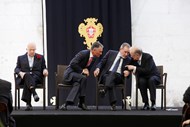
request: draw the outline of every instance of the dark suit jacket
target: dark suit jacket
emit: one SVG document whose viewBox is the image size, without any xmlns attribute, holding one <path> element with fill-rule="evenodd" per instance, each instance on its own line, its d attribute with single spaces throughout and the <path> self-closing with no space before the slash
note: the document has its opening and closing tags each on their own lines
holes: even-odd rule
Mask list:
<svg viewBox="0 0 190 127">
<path fill-rule="evenodd" d="M 107 73 L 111 67 L 118 53 L 118 51 L 111 50 L 110 49 L 98 64 L 96 67 L 100 69 L 99 80 L 100 82 L 101 80 L 103 75 Z M 131 59 L 132 58 L 128 57 L 124 59 L 123 60 L 123 61 L 121 69 L 121 74 L 124 78 L 124 76 L 122 72 L 125 70 L 125 66 L 131 63 Z"/>
<path fill-rule="evenodd" d="M 139 66 L 137 66 L 135 74 L 140 77 L 150 78 L 152 76 L 156 76 L 160 77 L 160 75 L 155 63 L 152 56 L 150 54 L 146 53 L 142 53 L 141 65 Z"/>
<path fill-rule="evenodd" d="M 20 71 L 28 73 L 32 73 L 34 78 L 38 81 L 40 81 L 40 84 L 43 80 L 43 71 L 46 67 L 44 56 L 36 53 L 34 57 L 34 61 L 33 66 L 32 68 L 29 67 L 29 63 L 27 55 L 27 53 L 21 56 L 18 56 L 17 60 L 17 64 L 15 69 L 15 73 L 19 74 Z M 21 81 L 21 77 L 20 76 L 16 79 L 17 84 L 18 84 L 22 83 L 19 81 Z"/>
<path fill-rule="evenodd" d="M 91 69 L 93 65 L 96 60 L 96 58 L 94 57 L 92 62 L 91 62 L 90 66 L 86 67 L 87 64 L 90 56 L 90 50 L 83 50 L 81 51 L 75 55 L 75 57 L 73 58 L 68 66 L 65 71 L 64 75 L 64 79 L 66 79 L 68 83 L 69 82 L 72 80 L 72 76 L 74 76 L 70 73 L 75 72 L 81 74 L 84 68 L 88 68 L 89 72 L 90 70 Z"/>
<path fill-rule="evenodd" d="M 6 126 L 7 120 L 6 120 L 7 118 L 7 114 L 8 116 L 9 127 L 16 127 L 16 123 L 14 119 L 11 114 L 13 110 L 12 101 L 11 85 L 11 83 L 5 80 L 0 79 L 0 101 L 6 103 L 8 107 L 8 112 L 6 113 L 4 112 L 0 113 L 0 120 L 1 120 L 3 125 Z"/>
<path fill-rule="evenodd" d="M 13 109 L 12 102 L 12 98 L 11 87 L 11 83 L 7 81 L 0 79 L 0 101 L 2 101 L 6 103 L 7 103 L 9 111 L 9 113 L 11 113 Z"/>
</svg>

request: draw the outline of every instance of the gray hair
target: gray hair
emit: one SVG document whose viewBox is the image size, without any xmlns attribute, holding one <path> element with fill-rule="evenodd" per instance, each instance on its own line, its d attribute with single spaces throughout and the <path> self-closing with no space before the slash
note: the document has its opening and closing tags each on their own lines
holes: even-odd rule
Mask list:
<svg viewBox="0 0 190 127">
<path fill-rule="evenodd" d="M 125 42 L 121 44 L 123 45 L 120 46 L 120 50 L 121 49 L 127 46 L 129 49 L 131 47 L 129 43 Z"/>
<path fill-rule="evenodd" d="M 137 54 L 141 55 L 142 53 L 142 49 L 137 47 L 136 46 L 134 53 Z"/>
<path fill-rule="evenodd" d="M 95 48 L 103 47 L 101 48 L 105 47 L 98 41 L 97 41 L 93 43 L 91 47 L 91 51 L 92 50 Z"/>
</svg>

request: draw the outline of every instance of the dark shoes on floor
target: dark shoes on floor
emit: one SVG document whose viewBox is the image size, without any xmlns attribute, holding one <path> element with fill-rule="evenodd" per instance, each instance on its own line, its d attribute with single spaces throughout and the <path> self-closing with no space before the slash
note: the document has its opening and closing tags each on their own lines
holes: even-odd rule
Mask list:
<svg viewBox="0 0 190 127">
<path fill-rule="evenodd" d="M 67 110 L 67 105 L 64 103 L 65 104 L 61 105 L 60 110 Z"/>
<path fill-rule="evenodd" d="M 105 91 L 104 89 L 100 89 L 99 92 L 99 93 L 102 98 L 105 97 L 106 92 Z"/>
<path fill-rule="evenodd" d="M 83 103 L 78 103 L 78 107 L 82 109 L 83 110 L 88 110 L 87 106 Z M 61 104 L 60 110 L 67 110 L 67 104 L 65 102 L 62 106 Z"/>
<path fill-rule="evenodd" d="M 39 97 L 37 94 L 33 96 L 36 103 L 37 102 L 38 102 L 40 98 Z"/>
<path fill-rule="evenodd" d="M 83 103 L 78 103 L 78 107 L 82 109 L 83 110 L 88 110 L 87 106 Z"/>
<path fill-rule="evenodd" d="M 154 103 L 151 107 L 151 109 L 148 104 L 145 104 L 142 109 L 143 110 L 150 110 L 155 111 L 156 109 L 156 105 Z"/>
<path fill-rule="evenodd" d="M 111 106 L 111 111 L 116 111 L 116 106 L 117 105 L 113 104 Z"/>
<path fill-rule="evenodd" d="M 156 110 L 156 105 L 155 104 L 151 106 L 151 110 L 154 111 Z"/>
<path fill-rule="evenodd" d="M 150 108 L 148 104 L 145 104 L 142 109 L 143 110 L 149 110 Z"/>
<path fill-rule="evenodd" d="M 33 108 L 31 104 L 27 104 L 26 107 L 25 111 L 32 111 L 33 109 Z"/>
</svg>

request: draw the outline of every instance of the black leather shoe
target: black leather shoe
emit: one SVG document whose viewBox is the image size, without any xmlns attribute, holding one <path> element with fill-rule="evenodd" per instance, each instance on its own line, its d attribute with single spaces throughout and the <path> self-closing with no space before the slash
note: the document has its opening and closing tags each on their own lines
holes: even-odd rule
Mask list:
<svg viewBox="0 0 190 127">
<path fill-rule="evenodd" d="M 83 103 L 78 103 L 78 107 L 82 109 L 83 110 L 88 110 L 87 106 Z"/>
<path fill-rule="evenodd" d="M 60 110 L 67 110 L 67 105 L 64 103 L 60 108 Z"/>
<path fill-rule="evenodd" d="M 25 111 L 32 111 L 33 109 L 32 105 L 30 104 L 29 106 L 27 103 Z"/>
<path fill-rule="evenodd" d="M 102 90 L 99 90 L 99 93 L 102 98 L 106 96 L 105 95 L 106 93 L 104 89 L 100 89 Z"/>
<path fill-rule="evenodd" d="M 112 105 L 111 106 L 111 111 L 116 111 L 116 105 L 114 104 Z"/>
<path fill-rule="evenodd" d="M 142 109 L 143 110 L 149 110 L 150 108 L 148 104 L 145 104 Z"/>
<path fill-rule="evenodd" d="M 151 106 L 151 110 L 154 111 L 156 110 L 156 105 L 155 104 Z"/>
<path fill-rule="evenodd" d="M 38 102 L 40 98 L 39 97 L 37 94 L 33 96 L 36 103 L 37 102 Z"/>
</svg>

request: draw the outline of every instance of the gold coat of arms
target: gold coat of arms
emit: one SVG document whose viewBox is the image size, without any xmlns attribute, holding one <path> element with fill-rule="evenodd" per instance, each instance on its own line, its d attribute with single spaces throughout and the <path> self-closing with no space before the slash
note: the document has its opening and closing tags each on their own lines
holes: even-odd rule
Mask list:
<svg viewBox="0 0 190 127">
<path fill-rule="evenodd" d="M 103 31 L 103 27 L 101 23 L 96 24 L 98 25 L 94 24 L 97 23 L 98 19 L 92 18 L 86 18 L 88 19 L 84 19 L 85 24 L 83 23 L 80 24 L 78 28 L 78 32 L 79 32 L 81 37 L 85 37 L 85 39 L 84 44 L 87 45 L 87 49 L 90 49 L 92 44 L 97 41 L 97 39 L 99 36 L 100 38 Z"/>
</svg>

